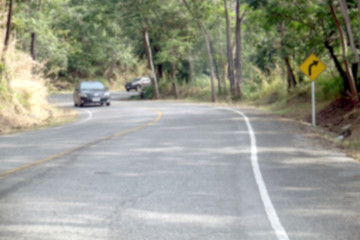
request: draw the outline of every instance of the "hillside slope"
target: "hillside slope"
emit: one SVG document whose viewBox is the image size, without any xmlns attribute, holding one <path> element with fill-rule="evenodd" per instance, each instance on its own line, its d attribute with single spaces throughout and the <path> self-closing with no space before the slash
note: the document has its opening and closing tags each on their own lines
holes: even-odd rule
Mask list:
<svg viewBox="0 0 360 240">
<path fill-rule="evenodd" d="M 41 69 L 42 65 L 32 59 L 29 54 L 16 50 L 15 45 L 15 41 L 13 40 L 7 50 L 4 59 L 1 63 L 0 72 L 0 134 L 10 132 L 17 129 L 23 129 L 46 124 L 55 119 L 57 119 L 69 113 L 49 105 L 46 99 L 48 92 L 46 85 L 48 80 L 43 76 Z M 0 41 L 0 50 L 3 50 L 3 41 Z M 1 29 L 0 39 L 4 39 L 3 32 Z"/>
</svg>

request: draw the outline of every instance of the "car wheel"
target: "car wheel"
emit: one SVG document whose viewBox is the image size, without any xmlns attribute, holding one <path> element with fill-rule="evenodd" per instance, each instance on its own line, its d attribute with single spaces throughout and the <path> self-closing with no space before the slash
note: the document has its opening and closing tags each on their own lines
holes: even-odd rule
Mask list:
<svg viewBox="0 0 360 240">
<path fill-rule="evenodd" d="M 78 105 L 75 101 L 74 106 L 74 107 L 78 107 Z"/>
<path fill-rule="evenodd" d="M 108 102 L 107 101 L 106 106 L 110 106 L 110 104 L 112 103 Z"/>
</svg>

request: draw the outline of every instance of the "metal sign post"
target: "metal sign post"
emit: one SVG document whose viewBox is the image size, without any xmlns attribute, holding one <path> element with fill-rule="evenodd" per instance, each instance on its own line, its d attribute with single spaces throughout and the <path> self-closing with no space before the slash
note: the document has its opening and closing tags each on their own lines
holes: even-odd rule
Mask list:
<svg viewBox="0 0 360 240">
<path fill-rule="evenodd" d="M 312 124 L 315 128 L 316 124 L 316 112 L 315 97 L 315 81 L 312 81 Z"/>
</svg>

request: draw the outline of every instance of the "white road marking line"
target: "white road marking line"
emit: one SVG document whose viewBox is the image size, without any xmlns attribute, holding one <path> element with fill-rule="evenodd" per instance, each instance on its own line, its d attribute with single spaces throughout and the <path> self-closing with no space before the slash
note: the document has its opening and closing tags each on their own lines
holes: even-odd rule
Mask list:
<svg viewBox="0 0 360 240">
<path fill-rule="evenodd" d="M 57 130 L 65 128 L 74 126 L 82 124 L 92 119 L 93 117 L 93 113 L 91 111 L 84 109 L 81 111 L 84 112 L 89 116 L 87 118 L 77 122 L 64 125 L 57 127 L 55 127 L 48 130 Z"/>
<path fill-rule="evenodd" d="M 93 117 L 93 113 L 91 111 L 84 109 L 83 111 L 87 112 L 88 116 L 87 118 L 81 121 L 77 122 L 71 125 L 76 125 L 83 124 L 83 123 L 88 121 L 92 119 Z"/>
<path fill-rule="evenodd" d="M 234 109 L 229 109 L 242 116 L 246 123 L 248 130 L 250 138 L 251 146 L 251 162 L 253 171 L 255 178 L 260 194 L 267 216 L 276 235 L 279 240 L 289 240 L 288 235 L 281 223 L 270 197 L 265 183 L 260 169 L 258 160 L 257 153 L 256 137 L 249 119 L 245 114 L 238 110 Z"/>
</svg>

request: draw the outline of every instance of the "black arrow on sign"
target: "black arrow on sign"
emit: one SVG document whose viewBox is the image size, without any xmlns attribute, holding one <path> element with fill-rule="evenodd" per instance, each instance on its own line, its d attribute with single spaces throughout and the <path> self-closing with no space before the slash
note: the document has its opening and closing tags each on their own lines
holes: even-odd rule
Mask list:
<svg viewBox="0 0 360 240">
<path fill-rule="evenodd" d="M 312 64 L 310 64 L 308 69 L 309 75 L 310 77 L 312 75 L 312 71 L 311 71 L 313 66 L 317 66 L 319 62 L 319 61 L 314 60 Z"/>
</svg>

